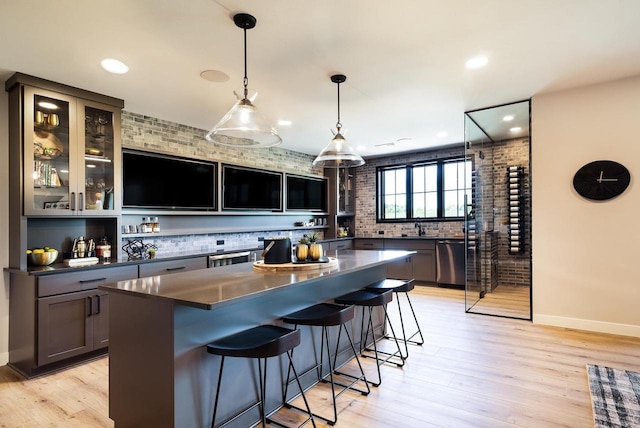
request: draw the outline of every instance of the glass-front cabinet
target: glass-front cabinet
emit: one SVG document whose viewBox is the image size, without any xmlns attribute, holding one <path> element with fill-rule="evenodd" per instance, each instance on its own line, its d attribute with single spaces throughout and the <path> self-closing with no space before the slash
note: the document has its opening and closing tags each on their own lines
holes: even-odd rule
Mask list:
<svg viewBox="0 0 640 428">
<path fill-rule="evenodd" d="M 24 142 L 24 215 L 61 215 L 102 216 L 117 211 L 115 173 L 119 165 L 120 129 L 120 110 L 110 106 L 41 89 L 25 86 L 23 95 L 24 103 L 23 130 Z"/>
</svg>

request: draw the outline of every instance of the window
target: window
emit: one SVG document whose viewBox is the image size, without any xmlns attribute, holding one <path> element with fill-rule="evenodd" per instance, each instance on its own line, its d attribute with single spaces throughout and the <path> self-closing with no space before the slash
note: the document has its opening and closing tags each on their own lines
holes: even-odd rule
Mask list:
<svg viewBox="0 0 640 428">
<path fill-rule="evenodd" d="M 441 160 L 417 164 L 378 168 L 377 175 L 377 221 L 381 222 L 390 221 L 411 221 L 415 219 L 458 219 L 464 216 L 465 210 L 465 194 L 470 200 L 471 196 L 471 160 L 458 159 Z"/>
</svg>

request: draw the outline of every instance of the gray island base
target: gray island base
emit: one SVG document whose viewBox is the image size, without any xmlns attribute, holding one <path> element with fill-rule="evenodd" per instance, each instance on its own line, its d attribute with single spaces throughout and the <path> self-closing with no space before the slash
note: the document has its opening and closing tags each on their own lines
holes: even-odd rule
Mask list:
<svg viewBox="0 0 640 428">
<path fill-rule="evenodd" d="M 340 250 L 326 255 L 338 258 L 338 266 L 312 271 L 273 273 L 256 272 L 250 263 L 138 279 L 103 285 L 98 288 L 109 292 L 109 415 L 117 428 L 134 427 L 210 427 L 220 358 L 207 353 L 205 345 L 216 339 L 262 324 L 282 324 L 280 318 L 287 314 L 359 289 L 386 276 L 386 263 L 411 255 L 413 251 L 396 251 Z M 229 358 L 225 362 L 217 420 L 221 421 L 253 402 L 257 396 L 257 367 L 252 360 Z M 266 413 L 281 406 L 283 380 L 286 376 L 286 358 L 271 358 L 268 363 Z M 319 333 L 302 327 L 302 342 L 294 351 L 294 363 L 300 373 L 315 364 L 315 354 L 319 347 Z M 234 422 L 234 426 L 248 426 L 258 420 L 258 408 Z M 354 340 L 359 342 L 361 310 L 350 326 Z M 349 360 L 346 340 L 341 336 L 339 364 Z M 315 383 L 315 370 L 302 380 L 307 387 Z M 376 325 L 383 329 L 381 313 L 377 312 Z M 293 384 L 288 390 L 295 395 L 299 392 Z M 335 344 L 337 334 L 331 334 Z"/>
</svg>

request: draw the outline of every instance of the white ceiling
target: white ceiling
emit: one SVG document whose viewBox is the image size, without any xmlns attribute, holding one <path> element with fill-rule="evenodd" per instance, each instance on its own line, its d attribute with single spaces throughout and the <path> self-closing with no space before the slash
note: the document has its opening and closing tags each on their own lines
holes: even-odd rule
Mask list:
<svg viewBox="0 0 640 428">
<path fill-rule="evenodd" d="M 248 86 L 259 93 L 254 105 L 275 124 L 278 119 L 292 120 L 291 127 L 278 127 L 284 147 L 315 155 L 328 143 L 337 119 L 337 90 L 328 77 L 337 72 L 347 75 L 347 81 L 341 85 L 341 119 L 349 143 L 366 148 L 360 153 L 366 156 L 458 143 L 463 140 L 463 112 L 529 98 L 536 94 L 640 74 L 640 0 L 386 0 L 276 0 L 250 1 L 228 0 L 114 0 L 108 1 L 48 0 L 3 1 L 0 17 L 0 77 L 3 81 L 16 71 L 125 99 L 125 110 L 209 130 L 236 101 L 232 91 L 243 86 L 243 33 L 231 20 L 236 12 L 247 12 L 257 17 L 257 28 L 248 31 Z M 100 60 L 109 57 L 120 59 L 131 67 L 126 75 L 108 74 L 100 68 Z M 231 76 L 228 82 L 214 83 L 200 78 L 200 71 L 219 70 Z M 488 66 L 470 71 L 463 66 L 467 59 L 480 55 L 488 56 Z"/>
</svg>

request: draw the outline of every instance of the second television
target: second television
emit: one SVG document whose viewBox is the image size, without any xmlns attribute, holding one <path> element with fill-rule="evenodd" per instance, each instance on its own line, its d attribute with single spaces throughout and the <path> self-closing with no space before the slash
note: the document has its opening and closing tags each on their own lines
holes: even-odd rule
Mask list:
<svg viewBox="0 0 640 428">
<path fill-rule="evenodd" d="M 222 210 L 253 210 L 282 211 L 283 207 L 282 202 L 283 174 L 281 173 L 224 164 L 222 166 Z"/>
</svg>

